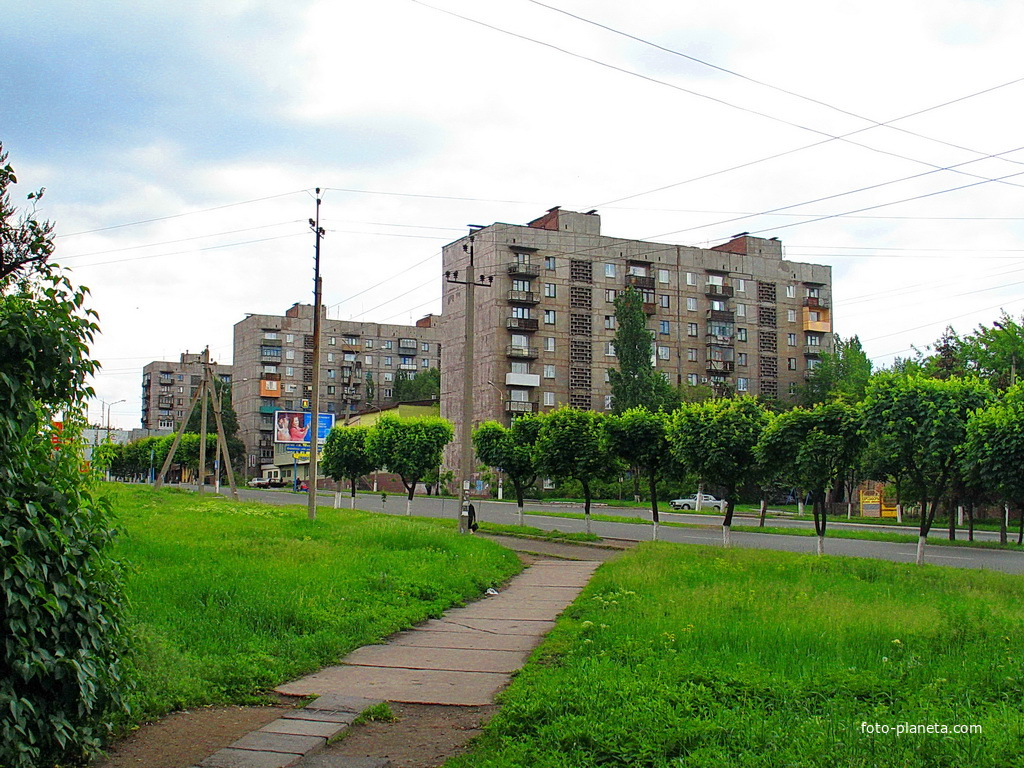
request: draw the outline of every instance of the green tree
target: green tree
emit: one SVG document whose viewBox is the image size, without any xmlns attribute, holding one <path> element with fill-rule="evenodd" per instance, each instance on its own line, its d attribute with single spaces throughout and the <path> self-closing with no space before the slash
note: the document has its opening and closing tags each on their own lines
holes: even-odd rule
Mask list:
<svg viewBox="0 0 1024 768">
<path fill-rule="evenodd" d="M 535 482 L 537 474 L 536 445 L 541 425 L 541 417 L 533 414 L 524 414 L 514 419 L 510 427 L 506 428 L 496 421 L 485 422 L 473 431 L 473 443 L 478 459 L 488 466 L 500 468 L 512 483 L 516 494 L 519 524 L 523 525 L 523 514 L 525 490 Z"/>
<path fill-rule="evenodd" d="M 108 505 L 91 493 L 89 476 L 82 473 L 85 403 L 94 393 L 86 382 L 99 366 L 89 357 L 89 346 L 98 330 L 93 312 L 86 308 L 87 289 L 77 287 L 46 259 L 52 251 L 52 224 L 36 221 L 31 213 L 18 221 L 7 190 L 16 178 L 0 145 L 0 562 L 3 568 L 0 597 L 0 764 L 10 768 L 31 768 L 87 760 L 97 754 L 110 733 L 111 718 L 125 707 L 121 656 L 125 647 L 119 579 L 108 553 L 114 533 Z"/>
<path fill-rule="evenodd" d="M 356 485 L 359 477 L 369 474 L 378 468 L 376 459 L 368 448 L 368 436 L 372 427 L 353 426 L 341 427 L 336 426 L 328 434 L 324 447 L 320 466 L 325 474 L 339 483 L 346 479 L 350 481 L 351 488 L 350 507 L 355 509 Z"/>
<path fill-rule="evenodd" d="M 767 411 L 755 398 L 745 396 L 737 399 L 722 399 L 686 404 L 671 414 L 668 423 L 668 436 L 671 455 L 679 465 L 694 472 L 703 480 L 722 487 L 725 493 L 726 509 L 723 525 L 723 543 L 729 547 L 732 521 L 737 490 L 744 481 L 755 476 L 757 468 L 754 449 L 769 419 Z"/>
<path fill-rule="evenodd" d="M 667 418 L 664 412 L 652 412 L 643 407 L 634 407 L 620 414 L 614 414 L 606 418 L 603 425 L 603 442 L 605 450 L 630 466 L 634 471 L 646 476 L 649 486 L 653 527 L 653 538 L 657 539 L 660 520 L 658 505 L 657 482 L 671 467 L 666 427 Z"/>
<path fill-rule="evenodd" d="M 655 336 L 647 327 L 647 317 L 643 310 L 642 294 L 630 287 L 618 295 L 615 300 L 616 331 L 613 341 L 618 367 L 609 370 L 613 412 L 617 414 L 640 405 L 651 410 L 670 409 L 678 403 L 678 395 L 663 375 L 655 369 L 652 359 L 652 346 Z"/>
<path fill-rule="evenodd" d="M 541 422 L 537 440 L 537 461 L 538 471 L 558 480 L 575 479 L 581 483 L 584 496 L 584 510 L 587 534 L 591 532 L 590 512 L 592 496 L 592 485 L 594 481 L 614 476 L 618 470 L 617 463 L 602 447 L 601 437 L 604 415 L 590 411 L 583 411 L 565 407 L 540 416 Z"/>
<path fill-rule="evenodd" d="M 375 382 L 371 371 L 367 371 L 366 376 L 366 400 L 367 404 L 371 404 L 375 401 L 376 389 Z"/>
<path fill-rule="evenodd" d="M 872 371 L 872 365 L 861 345 L 857 335 L 845 340 L 837 336 L 835 340 L 833 351 L 822 353 L 819 363 L 810 371 L 806 383 L 802 389 L 802 402 L 806 405 L 814 405 L 839 399 L 849 402 L 860 402 L 864 399 Z"/>
<path fill-rule="evenodd" d="M 406 402 L 422 400 L 439 399 L 440 395 L 440 371 L 436 368 L 431 368 L 419 372 L 410 377 L 406 371 L 399 371 L 394 382 L 393 399 L 398 402 Z"/>
<path fill-rule="evenodd" d="M 943 494 L 947 491 L 958 469 L 957 462 L 958 450 L 965 438 L 967 421 L 973 411 L 988 404 L 992 397 L 990 387 L 977 380 L 954 377 L 942 380 L 892 374 L 876 376 L 870 384 L 865 404 L 865 427 L 869 433 L 886 436 L 884 442 L 877 446 L 888 451 L 884 464 L 902 466 L 920 499 L 921 511 L 917 557 L 918 564 L 923 562 L 925 544 Z"/>
<path fill-rule="evenodd" d="M 367 438 L 367 448 L 379 464 L 388 471 L 398 474 L 408 492 L 407 503 L 407 514 L 411 514 L 411 502 L 414 496 L 416 484 L 441 464 L 442 452 L 453 436 L 452 424 L 443 418 L 430 416 L 411 418 L 401 418 L 386 413 L 374 423 Z"/>
</svg>

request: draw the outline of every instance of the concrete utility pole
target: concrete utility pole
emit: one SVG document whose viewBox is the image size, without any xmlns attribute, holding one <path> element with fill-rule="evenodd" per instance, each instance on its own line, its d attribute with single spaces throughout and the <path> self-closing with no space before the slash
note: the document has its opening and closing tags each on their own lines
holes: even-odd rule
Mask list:
<svg viewBox="0 0 1024 768">
<path fill-rule="evenodd" d="M 458 280 L 459 270 L 444 273 L 447 283 L 464 285 L 466 289 L 463 368 L 463 391 L 462 414 L 460 428 L 460 458 L 461 506 L 459 520 L 459 533 L 466 533 L 469 519 L 469 495 L 473 466 L 473 452 L 471 443 L 473 412 L 473 375 L 475 323 L 475 290 L 476 286 L 487 287 L 493 285 L 493 276 L 476 275 L 474 255 L 475 232 L 482 227 L 470 225 L 471 234 L 462 249 L 469 254 L 469 265 L 465 280 Z"/>
<path fill-rule="evenodd" d="M 320 245 L 326 231 L 320 225 L 320 206 L 322 201 L 320 188 L 316 188 L 316 219 L 309 219 L 309 225 L 315 236 L 313 347 L 313 368 L 312 383 L 310 441 L 308 492 L 308 519 L 316 520 L 317 475 L 318 471 L 318 435 L 319 431 L 321 328 L 322 294 L 322 284 L 320 274 Z"/>
</svg>

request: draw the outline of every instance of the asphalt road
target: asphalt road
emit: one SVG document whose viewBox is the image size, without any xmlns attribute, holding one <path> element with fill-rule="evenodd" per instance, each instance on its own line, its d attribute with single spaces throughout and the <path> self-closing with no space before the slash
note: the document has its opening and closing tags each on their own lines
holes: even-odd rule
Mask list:
<svg viewBox="0 0 1024 768">
<path fill-rule="evenodd" d="M 931 546 L 926 548 L 925 562 L 936 565 L 993 570 L 1011 573 L 1024 573 L 1024 552 L 950 546 Z M 825 554 L 862 557 L 912 563 L 916 556 L 916 545 L 853 539 L 826 538 Z M 659 538 L 665 541 L 722 546 L 721 516 L 664 512 L 662 517 L 664 521 L 695 523 L 707 528 L 689 528 L 659 527 Z M 816 539 L 811 536 L 734 532 L 730 535 L 733 546 L 807 553 L 815 552 Z M 592 532 L 604 538 L 638 541 L 651 540 L 653 529 L 650 525 L 591 521 Z M 451 499 L 418 496 L 412 501 L 411 514 L 434 517 L 458 517 L 458 502 Z M 503 524 L 516 524 L 518 520 L 515 502 L 474 501 L 478 519 Z M 355 505 L 360 509 L 405 515 L 406 498 L 390 494 L 382 509 L 381 496 L 373 494 L 358 494 Z M 239 489 L 241 497 L 278 504 L 304 504 L 307 494 L 278 490 Z M 577 519 L 529 515 L 524 519 L 527 525 L 543 529 L 576 532 L 585 531 L 585 522 Z M 841 523 L 829 522 L 829 528 L 878 530 L 916 535 L 917 527 Z M 591 509 L 593 514 L 648 518 L 651 511 L 638 508 L 596 506 Z M 546 512 L 582 512 L 582 505 L 560 504 L 526 504 L 526 510 Z M 774 517 L 768 524 L 773 526 L 806 527 L 812 525 L 808 522 Z M 756 525 L 758 517 L 735 515 L 735 525 Z M 322 492 L 317 506 L 333 507 L 333 493 Z M 975 538 L 981 540 L 997 539 L 997 534 L 990 532 L 976 532 Z M 933 529 L 933 536 L 944 536 L 945 529 Z M 342 500 L 342 507 L 348 507 L 349 498 L 346 494 Z"/>
</svg>

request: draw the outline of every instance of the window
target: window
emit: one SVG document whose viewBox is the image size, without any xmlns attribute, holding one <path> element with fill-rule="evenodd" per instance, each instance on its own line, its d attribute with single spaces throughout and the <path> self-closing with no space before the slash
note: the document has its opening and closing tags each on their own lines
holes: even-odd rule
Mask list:
<svg viewBox="0 0 1024 768">
<path fill-rule="evenodd" d="M 686 284 L 689 286 L 696 286 L 696 273 L 686 272 Z"/>
<path fill-rule="evenodd" d="M 512 282 L 512 290 L 515 291 L 526 292 L 530 292 L 531 288 L 531 284 L 528 280 L 514 279 Z"/>
<path fill-rule="evenodd" d="M 614 357 L 616 356 L 616 354 L 613 342 L 606 342 L 605 345 L 605 353 L 604 351 L 605 356 Z"/>
<path fill-rule="evenodd" d="M 710 274 L 706 276 L 706 282 L 708 285 L 712 285 L 720 287 L 724 286 L 724 279 L 722 275 L 714 274 Z"/>
<path fill-rule="evenodd" d="M 661 320 L 659 323 L 659 333 L 662 335 L 670 335 L 670 322 L 666 320 Z"/>
<path fill-rule="evenodd" d="M 748 341 L 748 333 L 746 328 L 737 328 L 736 335 L 737 341 L 744 342 Z"/>
<path fill-rule="evenodd" d="M 529 319 L 531 315 L 530 307 L 514 306 L 511 309 L 511 317 L 521 319 Z"/>
<path fill-rule="evenodd" d="M 429 352 L 429 343 L 427 342 L 422 342 L 421 345 L 421 351 L 424 352 Z"/>
<path fill-rule="evenodd" d="M 389 350 L 393 349 L 393 341 L 391 340 L 384 340 L 383 344 L 383 348 L 387 350 Z"/>
<path fill-rule="evenodd" d="M 555 337 L 544 337 L 544 352 L 555 352 Z"/>
<path fill-rule="evenodd" d="M 744 352 L 737 353 L 737 364 L 740 366 L 748 366 L 748 354 Z"/>
<path fill-rule="evenodd" d="M 372 349 L 373 347 L 373 340 L 369 338 L 368 338 L 364 340 L 364 347 L 367 349 Z"/>
<path fill-rule="evenodd" d="M 394 382 L 394 374 L 391 372 L 384 372 L 383 377 L 383 381 L 388 382 Z"/>
<path fill-rule="evenodd" d="M 544 262 L 546 270 L 552 271 L 556 269 L 556 261 L 554 256 L 546 256 Z"/>
<path fill-rule="evenodd" d="M 817 359 L 813 358 L 807 358 L 807 370 L 812 370 L 818 366 L 821 361 Z"/>
<path fill-rule="evenodd" d="M 524 334 L 512 334 L 511 339 L 511 346 L 519 348 L 525 348 L 529 346 L 529 338 Z"/>
<path fill-rule="evenodd" d="M 616 329 L 616 319 L 614 315 L 609 315 L 604 317 L 604 327 L 607 329 Z"/>
<path fill-rule="evenodd" d="M 555 324 L 556 320 L 556 314 L 555 310 L 544 310 L 544 324 Z"/>
<path fill-rule="evenodd" d="M 289 383 L 285 385 L 284 390 L 286 393 L 291 394 L 295 392 L 296 388 L 295 384 Z"/>
<path fill-rule="evenodd" d="M 415 357 L 409 356 L 400 356 L 400 364 L 404 366 L 409 365 L 415 365 Z"/>
<path fill-rule="evenodd" d="M 692 373 L 687 375 L 687 383 L 692 386 L 696 386 L 698 383 L 698 378 L 697 374 Z"/>
<path fill-rule="evenodd" d="M 746 317 L 746 305 L 740 303 L 735 305 L 735 311 L 736 317 Z"/>
<path fill-rule="evenodd" d="M 733 282 L 736 292 L 741 293 L 745 292 L 745 279 L 734 279 Z"/>
<path fill-rule="evenodd" d="M 609 394 L 604 396 L 604 410 L 608 411 L 613 409 L 613 396 Z"/>
<path fill-rule="evenodd" d="M 786 298 L 795 298 L 796 294 L 796 286 L 791 284 L 786 286 Z"/>
<path fill-rule="evenodd" d="M 528 390 L 520 389 L 509 389 L 509 399 L 514 402 L 528 402 Z"/>
<path fill-rule="evenodd" d="M 617 295 L 617 291 L 613 289 L 605 289 L 605 298 L 606 302 L 611 303 L 615 301 Z"/>
<path fill-rule="evenodd" d="M 687 335 L 691 337 L 696 337 L 698 334 L 698 323 L 687 323 Z"/>
<path fill-rule="evenodd" d="M 543 406 L 555 406 L 555 392 L 543 392 Z"/>
<path fill-rule="evenodd" d="M 328 338 L 328 346 L 332 346 L 336 345 L 336 337 L 333 337 L 333 336 Z"/>
<path fill-rule="evenodd" d="M 555 379 L 555 366 L 551 364 L 545 364 L 543 367 L 543 377 L 547 379 Z"/>
<path fill-rule="evenodd" d="M 814 334 L 806 334 L 806 344 L 809 346 L 821 346 L 821 336 Z"/>
<path fill-rule="evenodd" d="M 328 369 L 327 372 L 327 376 L 329 379 L 333 379 L 336 377 L 336 373 L 335 369 Z"/>
<path fill-rule="evenodd" d="M 686 300 L 686 305 L 687 311 L 697 311 L 697 299 L 689 296 Z"/>
<path fill-rule="evenodd" d="M 796 333 L 788 333 L 787 336 L 787 340 L 788 346 L 796 346 Z"/>
<path fill-rule="evenodd" d="M 260 355 L 264 357 L 281 358 L 281 353 L 282 351 L 280 347 L 276 347 L 260 346 Z"/>
<path fill-rule="evenodd" d="M 669 284 L 669 271 L 666 269 L 657 269 L 657 278 L 659 283 L 665 284 Z"/>
<path fill-rule="evenodd" d="M 787 358 L 787 369 L 793 371 L 797 370 L 797 358 Z"/>
<path fill-rule="evenodd" d="M 421 368 L 426 369 L 430 368 L 430 360 L 427 358 L 421 358 Z"/>
<path fill-rule="evenodd" d="M 371 355 L 366 355 L 365 358 L 365 363 L 368 367 L 373 365 L 373 356 Z"/>
<path fill-rule="evenodd" d="M 604 375 L 603 379 L 605 384 L 610 384 L 610 373 L 609 369 L 604 369 Z"/>
<path fill-rule="evenodd" d="M 391 356 L 386 356 L 382 359 L 384 359 L 384 365 L 389 367 L 392 366 L 393 360 Z"/>
<path fill-rule="evenodd" d="M 606 263 L 604 271 L 605 277 L 610 278 L 614 278 L 616 275 L 616 264 Z"/>
<path fill-rule="evenodd" d="M 359 344 L 359 338 L 351 336 L 346 336 L 343 340 L 344 343 L 351 346 L 355 346 Z"/>
<path fill-rule="evenodd" d="M 806 296 L 809 298 L 820 298 L 820 289 L 817 287 L 806 287 Z"/>
<path fill-rule="evenodd" d="M 670 348 L 667 346 L 658 346 L 657 351 L 658 358 L 662 360 L 670 360 Z"/>
<path fill-rule="evenodd" d="M 698 362 L 698 350 L 695 348 L 688 348 L 687 353 L 687 357 L 688 361 L 693 362 Z"/>
<path fill-rule="evenodd" d="M 383 391 L 383 396 L 385 399 L 389 399 L 393 397 L 393 390 L 389 388 L 385 388 Z"/>
<path fill-rule="evenodd" d="M 821 322 L 821 312 L 816 310 L 809 310 L 808 316 L 809 322 Z"/>
<path fill-rule="evenodd" d="M 356 353 L 343 353 L 343 360 L 349 362 L 356 362 Z"/>
<path fill-rule="evenodd" d="M 327 388 L 327 394 L 330 395 L 334 395 L 336 392 L 336 386 L 334 385 L 328 385 Z"/>
<path fill-rule="evenodd" d="M 748 379 L 743 377 L 737 377 L 737 392 L 748 392 L 749 386 Z"/>
<path fill-rule="evenodd" d="M 273 331 L 264 331 L 264 335 L 263 338 L 267 340 L 278 340 L 278 334 Z"/>
<path fill-rule="evenodd" d="M 787 321 L 791 323 L 796 322 L 796 310 L 792 309 L 787 309 Z"/>
<path fill-rule="evenodd" d="M 630 264 L 627 271 L 629 275 L 644 277 L 648 276 L 648 267 L 644 265 Z"/>
<path fill-rule="evenodd" d="M 671 299 L 669 295 L 663 294 L 659 296 L 659 303 L 660 307 L 666 309 L 670 308 Z"/>
<path fill-rule="evenodd" d="M 327 354 L 327 361 L 330 362 L 334 362 L 334 353 L 330 352 L 328 353 Z"/>
<path fill-rule="evenodd" d="M 290 360 L 295 360 L 295 349 L 285 349 L 285 359 Z"/>
<path fill-rule="evenodd" d="M 710 300 L 710 308 L 715 311 L 727 311 L 727 306 L 725 302 L 721 300 Z"/>
<path fill-rule="evenodd" d="M 529 362 L 519 361 L 512 361 L 510 371 L 514 374 L 530 374 L 530 366 Z"/>
<path fill-rule="evenodd" d="M 294 375 L 294 368 L 289 366 L 290 367 L 285 367 L 285 375 L 290 377 Z"/>
<path fill-rule="evenodd" d="M 549 298 L 556 298 L 556 285 L 552 283 L 544 283 L 543 292 L 544 297 Z"/>
</svg>

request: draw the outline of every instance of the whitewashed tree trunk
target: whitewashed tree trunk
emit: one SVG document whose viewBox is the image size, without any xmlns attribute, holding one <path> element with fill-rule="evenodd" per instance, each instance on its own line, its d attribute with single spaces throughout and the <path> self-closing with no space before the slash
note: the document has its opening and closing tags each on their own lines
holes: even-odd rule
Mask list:
<svg viewBox="0 0 1024 768">
<path fill-rule="evenodd" d="M 919 536 L 916 557 L 915 561 L 917 565 L 922 565 L 924 561 L 924 555 L 925 545 L 927 540 L 927 536 Z"/>
<path fill-rule="evenodd" d="M 728 549 L 731 545 L 731 526 L 722 525 L 723 533 L 723 546 Z"/>
<path fill-rule="evenodd" d="M 340 508 L 341 506 L 342 491 L 340 489 L 335 491 L 334 498 L 334 502 L 333 507 L 336 509 Z"/>
<path fill-rule="evenodd" d="M 658 522 L 653 522 L 653 528 L 652 541 L 658 541 L 659 526 Z"/>
<path fill-rule="evenodd" d="M 819 557 L 824 554 L 824 536 L 820 534 L 817 538 L 816 553 Z"/>
<path fill-rule="evenodd" d="M 408 496 L 407 499 L 407 507 L 406 514 L 407 516 L 411 516 L 411 500 Z"/>
<path fill-rule="evenodd" d="M 852 502 L 848 502 L 848 511 L 847 515 L 848 519 L 852 519 L 852 509 L 853 505 Z"/>
<path fill-rule="evenodd" d="M 798 508 L 798 513 L 801 517 L 805 514 L 805 510 L 804 497 L 802 492 L 800 492 L 797 502 Z"/>
<path fill-rule="evenodd" d="M 696 498 L 696 510 L 694 510 L 698 512 L 702 510 L 703 495 L 703 490 L 704 486 L 701 482 L 698 487 Z"/>
<path fill-rule="evenodd" d="M 351 494 L 350 497 L 350 509 L 355 509 L 355 498 L 356 500 L 355 494 Z"/>
<path fill-rule="evenodd" d="M 902 525 L 903 521 L 903 507 L 902 503 L 898 503 L 896 508 L 897 516 L 897 523 Z"/>
<path fill-rule="evenodd" d="M 962 527 L 964 523 L 964 505 L 958 505 L 957 512 L 957 526 Z"/>
<path fill-rule="evenodd" d="M 522 505 L 518 505 L 518 522 L 519 526 L 524 526 L 524 510 Z"/>
<path fill-rule="evenodd" d="M 586 532 L 589 536 L 591 533 L 591 519 L 589 513 L 588 512 L 585 516 L 586 528 Z"/>
</svg>

